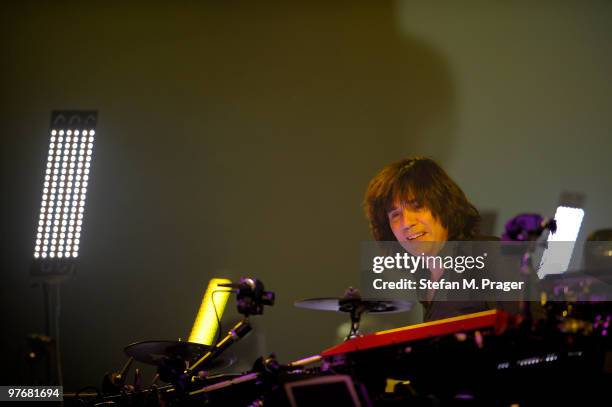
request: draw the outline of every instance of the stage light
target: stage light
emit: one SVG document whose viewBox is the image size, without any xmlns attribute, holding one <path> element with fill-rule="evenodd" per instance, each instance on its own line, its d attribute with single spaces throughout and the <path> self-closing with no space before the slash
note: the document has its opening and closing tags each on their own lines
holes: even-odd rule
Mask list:
<svg viewBox="0 0 612 407">
<path fill-rule="evenodd" d="M 75 173 L 75 162 L 82 163 L 87 157 L 86 177 L 91 172 L 90 159 L 94 145 L 92 137 L 98 116 L 96 112 L 73 111 L 59 112 L 54 110 L 49 135 L 48 152 L 44 175 L 43 188 L 33 256 L 35 260 L 32 270 L 34 275 L 49 274 L 57 274 L 59 269 L 64 269 L 60 274 L 66 274 L 64 265 L 78 256 L 80 240 L 72 241 L 75 215 L 79 213 L 79 222 L 75 230 L 82 232 L 83 216 L 85 212 L 86 190 L 78 188 L 82 170 Z M 73 182 L 76 178 L 77 182 L 73 190 Z M 70 241 L 64 239 L 68 236 Z"/>
<path fill-rule="evenodd" d="M 537 274 L 541 278 L 549 274 L 556 274 L 564 272 L 567 270 L 571 260 L 576 240 L 578 236 L 585 213 L 583 209 L 578 207 L 571 207 L 562 205 L 557 208 L 554 219 L 557 221 L 557 230 L 554 234 L 550 233 L 547 239 L 549 243 L 542 256 L 539 269 Z"/>
<path fill-rule="evenodd" d="M 188 341 L 208 345 L 212 345 L 218 329 L 218 322 L 222 317 L 224 311 L 229 297 L 230 291 L 229 289 L 217 286 L 220 284 L 229 284 L 232 280 L 220 278 L 212 278 L 204 294 L 202 302 L 195 320 Z"/>
</svg>

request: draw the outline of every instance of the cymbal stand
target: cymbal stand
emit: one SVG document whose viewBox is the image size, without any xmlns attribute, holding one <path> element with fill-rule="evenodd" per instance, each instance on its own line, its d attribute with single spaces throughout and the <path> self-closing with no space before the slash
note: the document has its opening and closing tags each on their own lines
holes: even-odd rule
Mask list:
<svg viewBox="0 0 612 407">
<path fill-rule="evenodd" d="M 359 331 L 361 317 L 363 313 L 368 309 L 362 302 L 360 298 L 352 298 L 350 299 L 344 299 L 340 300 L 340 309 L 350 314 L 351 324 L 349 332 L 345 340 L 353 339 L 361 335 Z"/>
</svg>

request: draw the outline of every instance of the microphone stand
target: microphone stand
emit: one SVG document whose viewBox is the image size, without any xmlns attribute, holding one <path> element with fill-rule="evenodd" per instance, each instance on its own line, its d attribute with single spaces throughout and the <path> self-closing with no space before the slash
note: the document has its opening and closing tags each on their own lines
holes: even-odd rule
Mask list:
<svg viewBox="0 0 612 407">
<path fill-rule="evenodd" d="M 533 317 L 531 307 L 530 295 L 532 290 L 532 276 L 536 273 L 532 263 L 532 256 L 535 251 L 536 244 L 536 240 L 530 240 L 527 249 L 521 258 L 520 267 L 520 272 L 525 288 L 522 297 L 523 297 L 519 304 L 520 311 L 523 315 L 528 326 L 531 325 Z"/>
<path fill-rule="evenodd" d="M 248 317 L 246 317 L 236 324 L 226 335 L 223 339 L 207 352 L 191 366 L 185 370 L 185 376 L 193 376 L 193 374 L 200 365 L 204 366 L 213 360 L 253 329 L 249 322 Z"/>
<path fill-rule="evenodd" d="M 519 302 L 520 310 L 528 324 L 531 325 L 533 321 L 533 315 L 530 300 L 530 296 L 533 288 L 532 279 L 536 272 L 532 263 L 532 257 L 536 247 L 539 238 L 547 228 L 551 233 L 555 233 L 557 228 L 556 221 L 552 219 L 545 218 L 540 215 L 532 213 L 527 213 L 516 216 L 506 223 L 505 230 L 502 240 L 507 241 L 521 241 L 528 242 L 527 248 L 521 257 L 520 266 L 520 274 L 525 286 L 521 301 Z"/>
<path fill-rule="evenodd" d="M 210 349 L 192 365 L 187 368 L 181 378 L 183 379 L 182 384 L 186 386 L 189 378 L 192 383 L 197 380 L 198 367 L 204 367 L 220 355 L 232 345 L 249 333 L 252 329 L 248 319 L 250 315 L 261 315 L 265 305 L 273 306 L 275 296 L 273 292 L 265 291 L 263 283 L 259 280 L 253 278 L 243 277 L 239 283 L 223 284 L 219 286 L 237 289 L 232 291 L 237 293 L 237 304 L 238 312 L 245 317 L 239 322 L 227 333 L 225 337 Z"/>
</svg>

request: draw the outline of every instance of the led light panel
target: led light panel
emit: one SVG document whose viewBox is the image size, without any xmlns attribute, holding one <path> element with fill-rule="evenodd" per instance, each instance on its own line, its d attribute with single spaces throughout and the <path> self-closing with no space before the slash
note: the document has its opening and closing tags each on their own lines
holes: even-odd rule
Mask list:
<svg viewBox="0 0 612 407">
<path fill-rule="evenodd" d="M 46 166 L 33 257 L 37 259 L 70 259 L 78 257 L 83 215 L 84 216 L 91 159 L 95 140 L 95 129 L 91 128 L 66 127 L 50 129 L 49 146 Z"/>
<path fill-rule="evenodd" d="M 559 206 L 556 211 L 554 219 L 557 221 L 557 230 L 555 234 L 549 233 L 547 241 L 551 243 L 544 252 L 538 272 L 538 276 L 542 279 L 545 275 L 562 273 L 567 270 L 571 260 L 576 240 L 578 236 L 585 213 L 582 208 Z"/>
</svg>

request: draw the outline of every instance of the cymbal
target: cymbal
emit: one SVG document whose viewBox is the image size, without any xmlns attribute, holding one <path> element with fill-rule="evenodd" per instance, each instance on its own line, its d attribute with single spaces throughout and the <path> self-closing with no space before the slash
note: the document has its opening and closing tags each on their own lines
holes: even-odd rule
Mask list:
<svg viewBox="0 0 612 407">
<path fill-rule="evenodd" d="M 399 300 L 384 300 L 372 299 L 350 298 L 340 298 L 330 297 L 328 298 L 315 298 L 298 301 L 294 303 L 296 307 L 315 310 L 343 312 L 350 312 L 357 308 L 361 308 L 362 312 L 382 314 L 404 312 L 409 311 L 412 307 L 412 302 Z"/>
<path fill-rule="evenodd" d="M 184 361 L 190 365 L 194 363 L 206 352 L 211 348 L 210 346 L 191 342 L 164 340 L 162 341 L 143 341 L 130 344 L 123 349 L 126 354 L 143 363 L 158 366 L 165 364 L 170 361 Z M 225 368 L 231 366 L 236 360 L 234 355 L 226 351 L 203 368 L 207 370 L 212 370 Z"/>
</svg>

